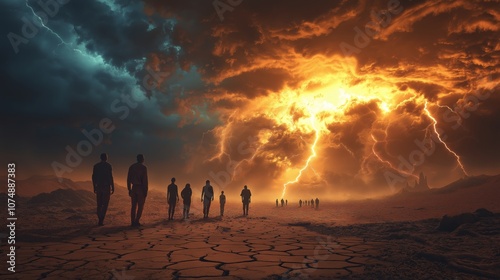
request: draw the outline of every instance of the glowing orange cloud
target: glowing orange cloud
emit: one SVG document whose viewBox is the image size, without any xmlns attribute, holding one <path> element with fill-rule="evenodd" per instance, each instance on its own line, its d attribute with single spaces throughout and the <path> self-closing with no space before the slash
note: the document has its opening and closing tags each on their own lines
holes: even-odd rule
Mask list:
<svg viewBox="0 0 500 280">
<path fill-rule="evenodd" d="M 376 159 L 380 166 L 401 172 L 407 177 L 418 178 L 414 173 L 397 170 L 391 158 L 386 158 L 374 147 L 379 142 L 373 134 L 375 130 L 384 131 L 387 138 L 387 131 L 391 123 L 406 122 L 425 124 L 430 117 L 432 127 L 441 143 L 456 159 L 464 174 L 468 175 L 459 156 L 442 139 L 436 129 L 437 121 L 431 114 L 427 106 L 431 101 L 412 88 L 403 85 L 412 82 L 424 84 L 436 84 L 444 88 L 452 88 L 456 73 L 440 66 L 430 66 L 426 69 L 416 69 L 408 76 L 394 75 L 405 66 L 395 69 L 358 69 L 356 59 L 337 56 L 328 56 L 318 55 L 306 58 L 292 52 L 285 54 L 283 60 L 274 63 L 290 72 L 295 81 L 286 84 L 281 90 L 249 100 L 236 110 L 231 112 L 223 121 L 226 125 L 215 128 L 212 132 L 219 140 L 217 151 L 209 161 L 226 159 L 235 161 L 230 175 L 231 179 L 243 178 L 248 169 L 242 166 L 252 168 L 255 159 L 263 159 L 280 170 L 277 177 L 269 179 L 271 185 L 282 185 L 281 198 L 288 194 L 292 185 L 307 185 L 307 178 L 303 178 L 310 170 L 314 176 L 321 178 L 326 167 L 321 162 L 325 160 L 324 150 L 329 147 L 336 147 L 344 149 L 356 160 L 360 161 L 360 168 L 355 176 L 368 183 L 374 175 L 372 170 L 363 167 L 370 158 Z M 375 104 L 373 127 L 367 126 L 363 132 L 364 137 L 361 144 L 367 148 L 361 153 L 348 148 L 349 144 L 335 137 L 338 132 L 330 128 L 332 124 L 344 126 L 356 121 L 350 111 L 367 104 Z M 256 134 L 256 147 L 252 154 L 242 158 L 232 156 L 227 147 L 234 137 L 234 132 L 239 126 L 258 118 L 269 120 L 272 125 L 263 126 Z M 307 149 L 295 147 L 292 155 L 271 150 L 276 131 L 302 140 L 306 143 Z M 261 58 L 249 69 L 239 69 L 223 75 L 238 75 L 243 71 L 251 71 L 260 67 L 266 67 L 272 63 Z M 424 108 L 422 112 L 405 113 L 407 106 L 418 108 Z M 431 102 L 438 106 L 438 100 Z M 334 157 L 328 161 L 336 161 Z"/>
</svg>

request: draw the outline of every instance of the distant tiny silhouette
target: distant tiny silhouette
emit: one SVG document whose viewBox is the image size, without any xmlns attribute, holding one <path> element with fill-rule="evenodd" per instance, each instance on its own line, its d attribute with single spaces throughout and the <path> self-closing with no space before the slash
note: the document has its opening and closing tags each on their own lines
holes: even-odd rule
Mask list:
<svg viewBox="0 0 500 280">
<path fill-rule="evenodd" d="M 178 188 L 176 184 L 175 183 L 176 179 L 172 177 L 171 182 L 172 183 L 168 186 L 167 191 L 167 201 L 169 205 L 168 216 L 168 220 L 173 220 L 176 204 L 179 200 Z"/>
<path fill-rule="evenodd" d="M 310 204 L 313 209 L 314 207 L 314 199 L 311 199 Z"/>
<path fill-rule="evenodd" d="M 208 218 L 211 201 L 215 200 L 214 199 L 214 193 L 213 188 L 210 184 L 210 180 L 206 180 L 206 184 L 202 189 L 201 200 L 203 203 L 203 210 L 204 218 Z"/>
<path fill-rule="evenodd" d="M 285 200 L 285 204 L 287 207 L 288 201 L 288 200 Z"/>
<path fill-rule="evenodd" d="M 103 222 L 106 214 L 110 199 L 110 195 L 114 193 L 114 183 L 112 173 L 112 166 L 107 162 L 108 158 L 107 153 L 102 153 L 100 156 L 101 161 L 94 165 L 93 169 L 92 178 L 93 189 L 96 196 L 97 203 L 97 207 L 98 225 L 103 227 Z"/>
<path fill-rule="evenodd" d="M 243 210 L 243 216 L 248 216 L 248 212 L 250 201 L 251 203 L 251 191 L 247 188 L 246 184 L 240 194 L 241 198 L 242 196 Z"/>
<path fill-rule="evenodd" d="M 317 210 L 319 206 L 319 199 L 317 198 L 316 197 L 315 202 L 316 205 L 315 206 Z"/>
<path fill-rule="evenodd" d="M 299 207 L 302 207 L 302 200 L 299 200 Z"/>
<path fill-rule="evenodd" d="M 280 206 L 279 205 L 279 201 L 280 200 L 276 199 L 276 207 Z"/>
<path fill-rule="evenodd" d="M 221 191 L 221 195 L 219 196 L 220 208 L 220 216 L 223 216 L 224 214 L 224 208 L 226 201 L 226 196 L 224 195 L 224 191 Z"/>
<path fill-rule="evenodd" d="M 189 218 L 189 214 L 191 201 L 192 191 L 188 182 L 185 187 L 181 192 L 181 196 L 183 199 L 183 217 L 184 219 L 188 219 Z"/>
<path fill-rule="evenodd" d="M 142 154 L 138 154 L 136 158 L 137 158 L 137 162 L 133 164 L 129 167 L 127 179 L 127 186 L 131 200 L 131 224 L 133 227 L 141 225 L 140 220 L 143 210 L 148 191 L 148 184 L 147 167 L 143 164 L 144 160 L 144 156 Z"/>
<path fill-rule="evenodd" d="M 282 197 L 281 202 L 281 207 L 285 206 L 284 205 L 284 199 Z"/>
</svg>

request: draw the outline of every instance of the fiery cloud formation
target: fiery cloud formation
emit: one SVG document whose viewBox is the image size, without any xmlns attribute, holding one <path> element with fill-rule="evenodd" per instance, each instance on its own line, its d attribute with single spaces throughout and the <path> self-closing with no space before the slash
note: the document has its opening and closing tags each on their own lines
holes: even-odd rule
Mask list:
<svg viewBox="0 0 500 280">
<path fill-rule="evenodd" d="M 145 1 L 147 13 L 177 17 L 178 23 L 172 31 L 175 43 L 183 50 L 176 60 L 183 69 L 196 68 L 209 88 L 191 92 L 177 102 L 193 109 L 206 105 L 207 114 L 216 116 L 220 123 L 205 134 L 194 161 L 203 162 L 219 185 L 234 187 L 247 182 L 259 188 L 264 186 L 276 196 L 296 197 L 327 194 L 334 198 L 387 193 L 415 179 L 419 171 L 427 173 L 435 185 L 477 172 L 486 166 L 479 167 L 468 143 L 475 136 L 471 129 L 472 123 L 462 112 L 489 119 L 496 113 L 490 109 L 498 105 L 497 87 L 498 67 L 498 23 L 500 14 L 494 8 L 497 2 L 485 1 L 466 2 L 462 1 L 415 1 L 409 2 L 389 1 L 333 3 L 329 1 L 316 1 L 305 6 L 297 1 L 274 3 L 267 1 L 247 1 L 226 12 L 223 22 L 208 4 L 193 5 L 181 2 Z M 249 146 L 249 152 L 243 154 L 237 145 Z M 498 148 L 490 147 L 493 154 L 498 155 Z"/>
</svg>

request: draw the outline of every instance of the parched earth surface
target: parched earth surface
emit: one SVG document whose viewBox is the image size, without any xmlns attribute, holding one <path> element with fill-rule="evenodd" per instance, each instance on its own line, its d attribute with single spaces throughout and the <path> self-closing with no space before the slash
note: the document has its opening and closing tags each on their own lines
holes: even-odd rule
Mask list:
<svg viewBox="0 0 500 280">
<path fill-rule="evenodd" d="M 229 205 L 223 218 L 202 219 L 201 204 L 193 204 L 191 220 L 180 221 L 181 210 L 177 209 L 176 220 L 167 222 L 165 218 L 167 210 L 163 199 L 151 197 L 148 202 L 142 228 L 128 227 L 128 200 L 115 198 L 108 212 L 104 227 L 96 227 L 95 207 L 70 208 L 41 206 L 35 207 L 19 207 L 19 218 L 16 224 L 16 273 L 8 273 L 6 262 L 6 229 L 0 230 L 1 245 L 0 252 L 0 279 L 382 279 L 500 279 L 500 214 L 482 217 L 473 223 L 466 223 L 448 231 L 438 230 L 440 214 L 447 209 L 428 208 L 408 203 L 388 204 L 367 201 L 339 206 L 324 204 L 318 209 L 291 207 L 272 207 L 256 204 L 252 206 L 249 217 L 241 217 L 239 204 Z M 397 221 L 401 215 L 410 220 Z M 474 212 L 471 205 L 467 211 Z"/>
<path fill-rule="evenodd" d="M 363 273 L 366 265 L 376 264 L 377 248 L 380 244 L 353 237 L 337 238 L 307 230 L 302 224 L 277 224 L 266 218 L 236 217 L 234 218 L 162 222 L 137 228 L 104 226 L 106 227 L 94 227 L 88 235 L 59 241 L 28 243 L 22 243 L 17 250 L 16 273 L 6 276 L 21 279 L 178 279 L 187 278 L 220 279 L 335 279 Z"/>
</svg>

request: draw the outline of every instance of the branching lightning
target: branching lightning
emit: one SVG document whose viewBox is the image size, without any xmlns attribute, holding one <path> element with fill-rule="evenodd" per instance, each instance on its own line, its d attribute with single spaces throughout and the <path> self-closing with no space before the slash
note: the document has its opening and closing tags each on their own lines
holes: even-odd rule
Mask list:
<svg viewBox="0 0 500 280">
<path fill-rule="evenodd" d="M 463 164 L 462 164 L 460 156 L 455 152 L 451 149 L 448 146 L 442 139 L 440 135 L 437 130 L 437 121 L 432 115 L 429 110 L 427 106 L 428 102 L 426 100 L 424 110 L 429 118 L 432 120 L 433 124 L 433 130 L 436 135 L 438 139 L 443 145 L 456 159 L 457 163 L 461 169 L 464 174 L 464 175 L 469 176 L 465 169 Z"/>
<path fill-rule="evenodd" d="M 374 143 L 372 147 L 372 152 L 379 161 L 386 164 L 387 165 L 392 169 L 400 173 L 405 174 L 405 175 L 415 177 L 413 178 L 418 179 L 418 178 L 419 177 L 412 173 L 397 169 L 392 163 L 387 160 L 383 159 L 377 152 L 375 149 L 375 146 L 378 142 L 377 138 L 376 140 L 373 134 L 371 136 L 374 141 Z"/>
<path fill-rule="evenodd" d="M 68 45 L 60 36 L 59 34 L 55 32 L 50 28 L 43 23 L 43 19 L 39 16 L 36 13 L 33 8 L 29 3 L 28 0 L 25 1 L 26 5 L 32 12 L 35 17 L 39 20 L 41 25 L 52 34 L 57 37 L 60 41 L 60 43 L 58 46 L 58 48 L 61 44 Z"/>
<path fill-rule="evenodd" d="M 282 199 L 285 195 L 287 188 L 288 185 L 297 183 L 302 175 L 303 172 L 308 168 L 311 161 L 311 160 L 317 156 L 316 150 L 316 146 L 320 137 L 320 130 L 317 128 L 316 123 L 316 116 L 314 115 L 310 117 L 312 130 L 313 129 L 315 132 L 315 138 L 313 143 L 310 148 L 311 153 L 306 161 L 305 165 L 301 168 L 298 174 L 294 180 L 293 181 L 289 181 L 283 185 L 283 189 L 281 197 Z"/>
</svg>

